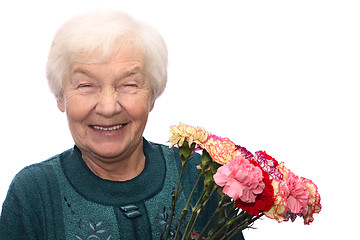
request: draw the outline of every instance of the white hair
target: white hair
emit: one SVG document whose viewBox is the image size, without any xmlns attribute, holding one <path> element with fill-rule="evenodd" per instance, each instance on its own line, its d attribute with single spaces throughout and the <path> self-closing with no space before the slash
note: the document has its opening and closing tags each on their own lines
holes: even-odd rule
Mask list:
<svg viewBox="0 0 360 240">
<path fill-rule="evenodd" d="M 124 13 L 119 11 L 99 11 L 85 14 L 72 18 L 61 26 L 55 35 L 50 50 L 46 70 L 46 74 L 50 89 L 58 100 L 63 99 L 63 87 L 64 81 L 70 72 L 71 66 L 75 63 L 102 63 L 111 58 L 121 47 L 126 46 L 139 50 L 144 56 L 145 60 L 145 68 L 149 78 L 152 95 L 154 99 L 161 95 L 165 88 L 167 80 L 167 67 L 168 55 L 166 46 L 160 34 L 152 27 L 142 22 L 136 20 Z M 96 60 L 92 58 L 95 54 Z"/>
</svg>

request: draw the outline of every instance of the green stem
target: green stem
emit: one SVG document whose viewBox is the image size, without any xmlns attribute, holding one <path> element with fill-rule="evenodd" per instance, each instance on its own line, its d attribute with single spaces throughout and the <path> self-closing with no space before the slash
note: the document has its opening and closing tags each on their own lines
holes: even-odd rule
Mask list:
<svg viewBox="0 0 360 240">
<path fill-rule="evenodd" d="M 234 237 L 235 235 L 240 233 L 242 231 L 250 226 L 250 224 L 251 224 L 264 215 L 262 212 L 259 216 L 251 218 L 247 225 L 243 225 L 239 226 L 236 228 L 235 228 L 230 232 L 227 234 L 231 234 L 225 239 L 230 239 Z"/>
<path fill-rule="evenodd" d="M 224 203 L 223 202 L 221 203 L 222 205 L 217 215 L 218 219 L 214 222 L 213 228 L 208 232 L 208 236 L 212 236 L 215 233 L 222 227 L 223 227 L 225 223 L 229 220 L 229 216 L 231 216 L 230 219 L 231 219 L 234 214 L 237 215 L 235 211 L 232 210 L 233 207 L 231 207 L 231 213 L 229 214 L 226 211 L 229 205 L 233 205 L 234 204 L 231 200 L 230 198 L 225 195 L 221 198 L 223 198 L 223 201 L 228 201 Z"/>
<path fill-rule="evenodd" d="M 195 214 L 196 214 L 199 207 L 198 208 L 199 203 L 202 199 L 204 195 L 204 191 L 198 200 L 194 207 L 191 208 L 191 214 L 189 220 L 188 218 L 188 222 L 184 231 L 183 239 L 188 239 L 190 235 L 191 234 L 190 227 L 191 226 L 193 225 L 193 222 L 196 217 Z M 187 236 L 188 238 L 186 238 Z"/>
<path fill-rule="evenodd" d="M 243 230 L 249 227 L 252 223 L 264 215 L 260 213 L 260 215 L 256 217 L 246 212 L 243 212 L 234 218 L 227 221 L 227 224 L 225 224 L 209 239 L 218 239 L 218 237 L 222 234 L 224 234 L 222 238 L 220 239 L 232 239 L 235 235 L 240 233 Z M 230 231 L 223 233 L 226 228 L 230 227 L 231 229 L 232 225 L 233 227 Z"/>
<path fill-rule="evenodd" d="M 226 223 L 221 226 L 220 229 L 216 230 L 216 232 L 212 235 L 210 239 L 218 239 L 219 236 L 224 233 L 224 230 L 234 224 L 238 224 L 239 220 L 241 220 L 241 226 L 245 219 L 247 218 L 253 215 L 251 215 L 246 212 L 245 212 L 241 214 L 240 214 L 236 216 L 236 215 L 230 219 L 226 221 Z M 227 239 L 229 239 L 228 237 Z"/>
<path fill-rule="evenodd" d="M 174 216 L 175 209 L 176 203 L 178 199 L 180 194 L 179 193 L 180 184 L 184 169 L 185 166 L 189 159 L 190 158 L 183 160 L 181 163 L 181 167 L 177 183 L 175 190 L 173 190 L 172 200 L 170 214 L 168 223 L 166 231 L 165 238 L 163 239 L 167 240 L 169 236 L 173 218 Z"/>
<path fill-rule="evenodd" d="M 225 199 L 226 199 L 226 195 L 223 195 L 219 202 L 217 207 L 212 216 L 209 220 L 206 225 L 202 231 L 199 235 L 198 239 L 202 239 L 202 238 L 207 232 L 209 228 L 213 222 L 216 217 L 217 217 L 220 212 L 222 208 L 226 207 L 227 206 L 222 204 Z"/>
<path fill-rule="evenodd" d="M 206 206 L 213 195 L 217 191 L 218 187 L 216 186 L 214 187 L 213 187 L 211 192 L 204 201 L 204 197 L 206 194 L 206 190 L 204 187 L 202 194 L 195 205 L 192 209 L 192 213 L 189 220 L 187 225 L 185 229 L 183 239 L 189 239 L 193 230 L 200 215 L 203 210 Z"/>
<path fill-rule="evenodd" d="M 178 234 L 179 234 L 182 223 L 186 216 L 188 211 L 188 208 L 190 204 L 191 200 L 198 185 L 200 181 L 202 176 L 204 175 L 200 174 L 199 175 L 194 185 L 192 190 L 184 207 L 182 211 L 181 212 L 181 216 L 174 239 L 177 239 Z"/>
</svg>

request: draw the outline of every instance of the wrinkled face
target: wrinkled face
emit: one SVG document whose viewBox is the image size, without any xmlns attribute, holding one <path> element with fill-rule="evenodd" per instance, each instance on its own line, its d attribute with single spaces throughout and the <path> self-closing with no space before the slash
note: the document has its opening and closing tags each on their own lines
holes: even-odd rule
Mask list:
<svg viewBox="0 0 360 240">
<path fill-rule="evenodd" d="M 153 106 L 153 102 L 149 85 L 149 81 L 145 73 L 144 59 L 142 54 L 136 51 L 129 49 L 121 48 L 119 52 L 112 57 L 108 62 L 101 64 L 73 64 L 69 77 L 66 80 L 64 86 L 64 99 L 57 102 L 59 109 L 67 114 L 68 122 L 71 133 L 76 145 L 80 148 L 82 154 L 90 158 L 104 159 L 108 161 L 121 158 L 128 158 L 135 151 L 142 151 L 142 135 L 150 112 Z"/>
</svg>

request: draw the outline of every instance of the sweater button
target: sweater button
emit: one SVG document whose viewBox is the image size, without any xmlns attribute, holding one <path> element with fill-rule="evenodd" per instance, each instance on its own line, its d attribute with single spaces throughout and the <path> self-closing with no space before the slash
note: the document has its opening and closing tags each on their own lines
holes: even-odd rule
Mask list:
<svg viewBox="0 0 360 240">
<path fill-rule="evenodd" d="M 130 204 L 132 205 L 127 205 L 120 207 L 120 208 L 123 213 L 127 218 L 132 219 L 138 217 L 142 215 L 138 210 L 139 209 L 136 205 Z"/>
</svg>

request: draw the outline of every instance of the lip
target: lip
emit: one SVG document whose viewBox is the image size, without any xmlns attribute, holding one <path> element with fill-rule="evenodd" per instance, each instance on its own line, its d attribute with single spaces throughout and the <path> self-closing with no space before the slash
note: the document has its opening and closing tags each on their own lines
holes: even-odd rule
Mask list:
<svg viewBox="0 0 360 240">
<path fill-rule="evenodd" d="M 119 133 L 124 129 L 127 124 L 128 123 L 123 123 L 123 124 L 105 125 L 89 125 L 90 129 L 91 129 L 95 132 L 100 134 L 109 135 L 113 135 Z"/>
</svg>

